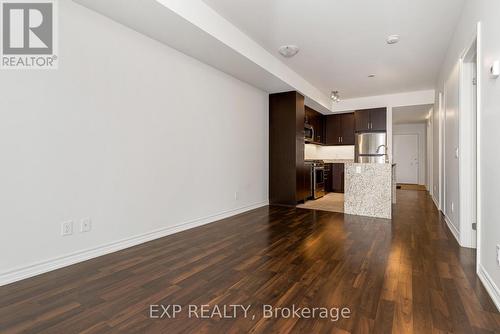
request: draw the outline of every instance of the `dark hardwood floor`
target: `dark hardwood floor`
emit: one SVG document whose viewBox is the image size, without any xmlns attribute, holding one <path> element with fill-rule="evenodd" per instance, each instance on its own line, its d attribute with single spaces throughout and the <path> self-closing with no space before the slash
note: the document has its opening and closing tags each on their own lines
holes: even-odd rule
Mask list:
<svg viewBox="0 0 500 334">
<path fill-rule="evenodd" d="M 500 333 L 500 316 L 475 274 L 475 251 L 460 248 L 446 227 L 426 192 L 400 190 L 393 221 L 357 217 L 336 213 L 279 207 L 265 207 L 218 222 L 180 233 L 6 286 L 0 287 L 0 333 L 201 333 L 248 332 L 265 333 Z M 255 318 L 219 319 L 192 319 L 183 311 L 174 319 L 149 319 L 149 304 L 212 305 L 250 304 Z M 352 317 L 335 322 L 328 319 L 263 319 L 261 309 L 263 304 L 285 307 L 349 307 Z"/>
</svg>

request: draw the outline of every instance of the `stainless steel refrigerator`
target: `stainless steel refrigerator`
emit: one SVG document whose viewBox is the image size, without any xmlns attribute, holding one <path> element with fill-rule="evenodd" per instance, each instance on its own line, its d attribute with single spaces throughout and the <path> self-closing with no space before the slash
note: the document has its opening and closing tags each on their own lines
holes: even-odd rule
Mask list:
<svg viewBox="0 0 500 334">
<path fill-rule="evenodd" d="M 387 146 L 387 137 L 385 132 L 374 132 L 372 133 L 360 133 L 356 134 L 355 147 L 355 162 L 362 163 L 388 163 Z"/>
</svg>

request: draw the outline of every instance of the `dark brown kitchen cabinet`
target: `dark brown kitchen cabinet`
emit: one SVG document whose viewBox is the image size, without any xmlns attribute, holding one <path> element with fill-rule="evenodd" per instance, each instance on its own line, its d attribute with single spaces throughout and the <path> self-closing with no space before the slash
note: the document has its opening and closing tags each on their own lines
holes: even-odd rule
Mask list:
<svg viewBox="0 0 500 334">
<path fill-rule="evenodd" d="M 359 110 L 355 112 L 355 131 L 369 131 L 370 129 L 370 118 L 371 110 L 369 109 L 367 110 Z"/>
<path fill-rule="evenodd" d="M 333 163 L 331 169 L 331 186 L 332 192 L 343 193 L 344 193 L 344 164 L 342 163 Z"/>
<path fill-rule="evenodd" d="M 387 117 L 387 112 L 386 108 L 378 108 L 374 109 L 358 110 L 355 113 L 355 132 L 380 131 L 386 131 L 387 127 L 386 123 Z"/>
<path fill-rule="evenodd" d="M 339 115 L 329 115 L 325 117 L 325 145 L 341 145 L 341 132 L 342 134 L 341 125 L 341 119 L 337 116 Z"/>
<path fill-rule="evenodd" d="M 354 113 L 346 113 L 344 114 L 340 114 L 341 120 L 341 128 L 342 132 L 341 137 L 341 141 L 342 145 L 355 145 L 355 117 Z"/>
<path fill-rule="evenodd" d="M 376 131 L 386 131 L 387 129 L 387 112 L 386 108 L 379 108 L 377 109 L 372 109 L 371 114 L 371 130 Z"/>
<path fill-rule="evenodd" d="M 305 123 L 310 125 L 313 127 L 314 133 L 314 139 L 311 143 L 322 144 L 324 143 L 324 116 L 318 112 L 306 106 L 305 107 Z"/>
<path fill-rule="evenodd" d="M 330 115 L 325 117 L 325 145 L 355 145 L 354 117 L 354 113 L 346 113 L 344 114 L 340 114 Z"/>
<path fill-rule="evenodd" d="M 330 163 L 326 163 L 325 166 L 324 174 L 325 192 L 327 192 L 328 193 L 333 191 L 332 188 L 332 177 L 331 179 L 332 164 Z"/>
<path fill-rule="evenodd" d="M 344 163 L 329 163 L 325 165 L 325 191 L 328 192 L 344 193 Z"/>
<path fill-rule="evenodd" d="M 305 165 L 304 156 L 304 122 L 305 116 L 304 97 L 295 91 L 290 92 L 280 93 L 269 95 L 269 198 L 271 204 L 294 205 L 301 201 L 304 201 L 310 194 L 310 186 L 308 186 L 308 182 L 310 175 L 310 169 Z"/>
</svg>

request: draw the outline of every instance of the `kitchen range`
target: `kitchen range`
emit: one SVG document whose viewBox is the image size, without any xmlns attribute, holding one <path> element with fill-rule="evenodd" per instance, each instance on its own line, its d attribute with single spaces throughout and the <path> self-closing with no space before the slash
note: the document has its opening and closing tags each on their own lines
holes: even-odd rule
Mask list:
<svg viewBox="0 0 500 334">
<path fill-rule="evenodd" d="M 308 167 L 310 171 L 310 175 L 305 177 L 310 177 L 311 183 L 310 195 L 307 197 L 310 199 L 319 199 L 325 195 L 325 165 L 324 161 L 320 160 L 314 160 L 312 161 L 307 161 L 305 162 Z"/>
<path fill-rule="evenodd" d="M 304 97 L 297 92 L 270 94 L 270 200 L 272 204 L 292 205 L 302 208 L 332 211 L 383 218 L 391 218 L 393 197 L 392 167 L 389 161 L 387 142 L 387 108 L 377 108 L 325 115 L 318 112 L 304 104 Z"/>
</svg>

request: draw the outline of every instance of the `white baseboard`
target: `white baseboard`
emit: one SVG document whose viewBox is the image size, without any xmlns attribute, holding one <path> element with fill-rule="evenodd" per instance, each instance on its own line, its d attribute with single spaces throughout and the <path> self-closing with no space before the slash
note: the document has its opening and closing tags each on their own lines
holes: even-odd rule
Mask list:
<svg viewBox="0 0 500 334">
<path fill-rule="evenodd" d="M 478 273 L 477 273 L 480 279 L 491 298 L 500 313 L 500 289 L 496 285 L 492 279 L 484 268 L 481 264 L 479 264 L 479 268 Z"/>
<path fill-rule="evenodd" d="M 440 207 L 438 202 L 433 193 L 431 196 L 431 197 L 435 205 L 438 210 L 439 211 L 440 211 Z"/>
<path fill-rule="evenodd" d="M 444 218 L 447 225 L 449 229 L 457 241 L 460 246 L 460 233 L 457 229 L 451 222 L 449 218 L 445 215 L 444 214 Z"/>
<path fill-rule="evenodd" d="M 94 258 L 107 254 L 118 251 L 179 232 L 210 223 L 251 210 L 264 206 L 269 205 L 268 201 L 263 202 L 226 211 L 217 214 L 171 226 L 120 240 L 93 248 L 80 251 L 55 258 L 16 268 L 0 274 L 0 286 L 15 282 L 24 279 Z"/>
</svg>

